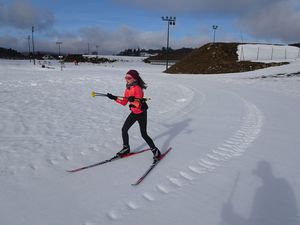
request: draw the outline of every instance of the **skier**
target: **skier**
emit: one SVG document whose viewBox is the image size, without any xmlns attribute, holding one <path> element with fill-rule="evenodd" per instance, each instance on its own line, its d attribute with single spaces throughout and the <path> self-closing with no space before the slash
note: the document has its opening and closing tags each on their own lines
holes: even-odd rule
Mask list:
<svg viewBox="0 0 300 225">
<path fill-rule="evenodd" d="M 116 155 L 120 157 L 129 153 L 130 153 L 130 149 L 128 131 L 133 124 L 138 121 L 140 127 L 141 135 L 146 142 L 149 146 L 154 156 L 153 155 L 154 162 L 160 159 L 161 153 L 147 133 L 147 112 L 148 106 L 146 102 L 142 99 L 144 95 L 143 89 L 147 88 L 146 84 L 139 75 L 138 71 L 134 70 L 129 70 L 125 76 L 126 83 L 126 87 L 124 95 L 124 98 L 119 98 L 111 93 L 107 93 L 107 97 L 112 100 L 114 100 L 118 103 L 125 106 L 129 101 L 129 107 L 131 112 L 125 121 L 122 130 L 123 148 Z"/>
</svg>

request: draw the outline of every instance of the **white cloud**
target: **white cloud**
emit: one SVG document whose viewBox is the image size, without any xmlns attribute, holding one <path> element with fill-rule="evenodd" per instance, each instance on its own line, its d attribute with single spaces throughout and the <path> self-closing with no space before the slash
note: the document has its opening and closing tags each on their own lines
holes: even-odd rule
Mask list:
<svg viewBox="0 0 300 225">
<path fill-rule="evenodd" d="M 129 48 L 144 48 L 161 49 L 165 44 L 165 34 L 160 32 L 143 32 L 127 26 L 123 26 L 114 31 L 110 31 L 97 27 L 87 27 L 79 29 L 79 31 L 72 33 L 66 33 L 53 30 L 46 34 L 47 38 L 43 38 L 37 33 L 35 36 L 35 47 L 36 51 L 46 51 L 57 52 L 57 48 L 56 41 L 62 41 L 61 50 L 64 53 L 87 53 L 89 44 L 90 52 L 97 51 L 96 45 L 98 48 L 99 54 L 115 54 Z M 16 49 L 26 52 L 28 51 L 28 43 L 26 38 L 21 38 L 11 35 L 0 36 L 0 46 Z"/>
<path fill-rule="evenodd" d="M 157 0 L 113 0 L 116 2 L 123 4 L 128 4 L 144 8 L 144 9 L 160 11 L 181 14 L 186 14 L 202 16 L 207 16 L 208 14 L 212 14 L 221 16 L 228 15 L 234 16 L 241 15 L 249 11 L 254 11 L 263 6 L 271 5 L 277 2 L 285 2 L 285 0 L 228 0 L 224 1 L 214 0 L 176 0 L 175 2 L 172 0 L 163 0 L 165 1 Z"/>
<path fill-rule="evenodd" d="M 0 2 L 0 24 L 12 27 L 19 29 L 27 29 L 34 25 L 36 27 L 41 30 L 52 26 L 54 22 L 54 15 L 46 10 L 36 9 L 29 1 L 25 0 L 13 0 L 10 4 L 4 5 L 6 4 Z"/>
<path fill-rule="evenodd" d="M 112 0 L 125 7 L 136 7 L 137 10 L 142 9 L 154 14 L 158 12 L 164 15 L 177 16 L 178 21 L 174 30 L 173 28 L 170 39 L 170 46 L 173 48 L 190 47 L 198 47 L 212 40 L 212 30 L 207 21 L 220 21 L 220 26 L 217 32 L 217 41 L 241 41 L 240 32 L 242 31 L 245 36 L 250 36 L 255 40 L 280 40 L 284 42 L 300 42 L 300 30 L 296 28 L 299 20 L 300 22 L 300 5 L 299 0 L 228 0 L 224 1 L 214 0 L 178 0 L 175 2 L 171 0 Z M 54 28 L 55 22 L 54 14 L 45 10 L 37 8 L 28 0 L 14 0 L 7 4 L 0 0 L 0 25 L 7 28 L 2 29 L 3 36 L 0 35 L 0 46 L 12 48 L 22 51 L 28 51 L 27 42 L 26 38 L 30 31 L 32 24 L 36 27 L 35 37 L 37 50 L 46 51 L 57 51 L 56 41 L 62 41 L 62 52 L 79 53 L 87 52 L 89 42 L 91 51 L 96 51 L 96 44 L 100 53 L 117 53 L 128 48 L 161 48 L 166 45 L 166 30 L 152 31 L 139 30 L 128 25 L 119 27 L 115 24 L 116 30 L 106 29 L 98 27 L 86 27 L 70 29 L 67 32 L 60 28 L 59 31 Z M 180 19 L 187 15 L 193 18 L 194 23 L 190 34 L 186 28 L 190 25 L 182 23 Z M 221 23 L 230 23 L 235 20 L 234 27 L 227 30 Z M 13 29 L 24 32 L 12 32 Z M 198 26 L 195 21 L 199 22 Z"/>
<path fill-rule="evenodd" d="M 127 26 L 124 26 L 114 31 L 109 32 L 97 27 L 85 28 L 80 30 L 80 36 L 82 36 L 84 42 L 89 42 L 93 44 L 93 46 L 99 45 L 99 49 L 105 52 L 112 53 L 116 53 L 129 48 L 160 48 L 163 46 L 164 38 L 161 33 L 157 32 L 143 32 Z"/>
<path fill-rule="evenodd" d="M 235 23 L 237 31 L 242 30 L 255 38 L 259 39 L 280 40 L 284 42 L 300 42 L 300 30 L 295 27 L 300 22 L 300 4 L 299 0 L 228 0 L 224 1 L 214 0 L 178 0 L 175 2 L 172 0 L 113 0 L 116 2 L 124 4 L 128 4 L 136 7 L 140 7 L 149 11 L 153 10 L 164 13 L 166 12 L 174 16 L 187 15 L 200 18 L 211 18 L 214 20 L 228 20 L 237 21 Z"/>
<path fill-rule="evenodd" d="M 238 26 L 253 36 L 260 38 L 274 39 L 275 38 L 281 40 L 285 42 L 300 42 L 300 31 L 298 27 L 298 24 L 300 20 L 300 12 L 299 8 L 297 9 L 297 4 L 293 1 L 286 1 L 284 2 L 278 2 L 268 7 L 263 7 L 259 10 L 252 12 L 248 14 L 237 22 Z M 299 2 L 298 6 L 299 7 Z"/>
</svg>

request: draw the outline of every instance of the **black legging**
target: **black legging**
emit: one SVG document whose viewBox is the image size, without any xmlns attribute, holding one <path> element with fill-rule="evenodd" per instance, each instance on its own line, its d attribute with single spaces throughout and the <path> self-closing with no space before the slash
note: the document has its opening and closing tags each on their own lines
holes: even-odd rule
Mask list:
<svg viewBox="0 0 300 225">
<path fill-rule="evenodd" d="M 137 121 L 138 121 L 140 127 L 140 131 L 143 138 L 149 146 L 151 148 L 155 148 L 155 146 L 153 140 L 148 136 L 147 131 L 147 111 L 142 112 L 144 113 L 138 114 L 130 113 L 125 122 L 122 128 L 122 132 L 123 144 L 127 146 L 129 146 L 129 140 L 128 131 L 133 124 Z"/>
</svg>

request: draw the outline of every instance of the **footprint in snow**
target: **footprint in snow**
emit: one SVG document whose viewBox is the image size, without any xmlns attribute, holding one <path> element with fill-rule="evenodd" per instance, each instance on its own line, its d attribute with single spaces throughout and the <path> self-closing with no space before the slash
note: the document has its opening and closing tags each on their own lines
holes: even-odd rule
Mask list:
<svg viewBox="0 0 300 225">
<path fill-rule="evenodd" d="M 32 164 L 29 165 L 29 167 L 33 170 L 37 170 L 38 168 L 38 166 L 37 165 L 32 163 Z"/>
<path fill-rule="evenodd" d="M 188 100 L 184 98 L 180 98 L 182 99 L 177 99 L 176 102 L 186 102 Z"/>
<path fill-rule="evenodd" d="M 194 180 L 192 176 L 185 172 L 181 171 L 179 174 L 185 179 L 189 181 L 190 181 Z"/>
<path fill-rule="evenodd" d="M 117 220 L 119 217 L 115 211 L 113 210 L 111 210 L 111 211 L 107 213 L 108 218 L 112 220 Z"/>
<path fill-rule="evenodd" d="M 85 222 L 84 225 L 97 225 L 95 223 L 89 222 Z"/>
<path fill-rule="evenodd" d="M 130 201 L 128 202 L 127 203 L 127 207 L 131 210 L 135 210 L 139 208 L 139 206 L 135 203 L 131 201 Z"/>
<path fill-rule="evenodd" d="M 169 192 L 168 188 L 163 185 L 157 185 L 157 188 L 161 193 L 168 194 Z"/>
<path fill-rule="evenodd" d="M 56 165 L 57 164 L 57 160 L 53 159 L 49 159 L 47 160 L 50 165 Z"/>
<path fill-rule="evenodd" d="M 168 179 L 174 186 L 178 187 L 182 187 L 183 184 L 182 183 L 179 179 L 170 177 Z"/>
<path fill-rule="evenodd" d="M 143 196 L 147 201 L 154 201 L 155 199 L 153 196 L 147 193 L 144 193 Z"/>
</svg>

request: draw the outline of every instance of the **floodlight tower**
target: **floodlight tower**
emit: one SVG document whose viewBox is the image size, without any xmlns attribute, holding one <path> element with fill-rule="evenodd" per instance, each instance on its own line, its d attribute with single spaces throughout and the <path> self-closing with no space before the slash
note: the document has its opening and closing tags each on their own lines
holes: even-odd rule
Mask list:
<svg viewBox="0 0 300 225">
<path fill-rule="evenodd" d="M 59 49 L 58 54 L 58 58 L 60 58 L 61 52 L 61 46 L 62 42 L 58 41 L 56 43 L 58 46 L 58 51 Z"/>
<path fill-rule="evenodd" d="M 58 41 L 56 43 L 59 47 L 58 58 L 61 66 L 61 70 L 62 72 L 63 64 L 63 57 L 61 55 L 61 46 L 62 42 Z"/>
<path fill-rule="evenodd" d="M 97 53 L 97 58 L 99 53 L 98 52 L 99 45 L 96 45 Z"/>
<path fill-rule="evenodd" d="M 216 31 L 218 27 L 217 25 L 213 25 L 212 27 L 214 31 L 213 43 L 215 43 L 215 37 Z"/>
<path fill-rule="evenodd" d="M 30 36 L 29 34 L 27 40 L 28 38 L 28 56 L 31 64 L 31 56 L 30 43 Z"/>
<path fill-rule="evenodd" d="M 173 26 L 175 25 L 176 17 L 171 17 L 173 16 L 169 17 L 167 16 L 165 17 L 161 17 L 164 22 L 165 20 L 168 24 L 167 37 L 167 42 L 166 57 L 166 71 L 168 68 L 168 59 L 169 43 L 169 33 L 170 25 L 174 25 Z"/>
<path fill-rule="evenodd" d="M 34 41 L 34 26 L 32 26 L 32 50 L 33 56 L 34 66 L 36 64 L 35 61 L 35 54 Z"/>
</svg>

